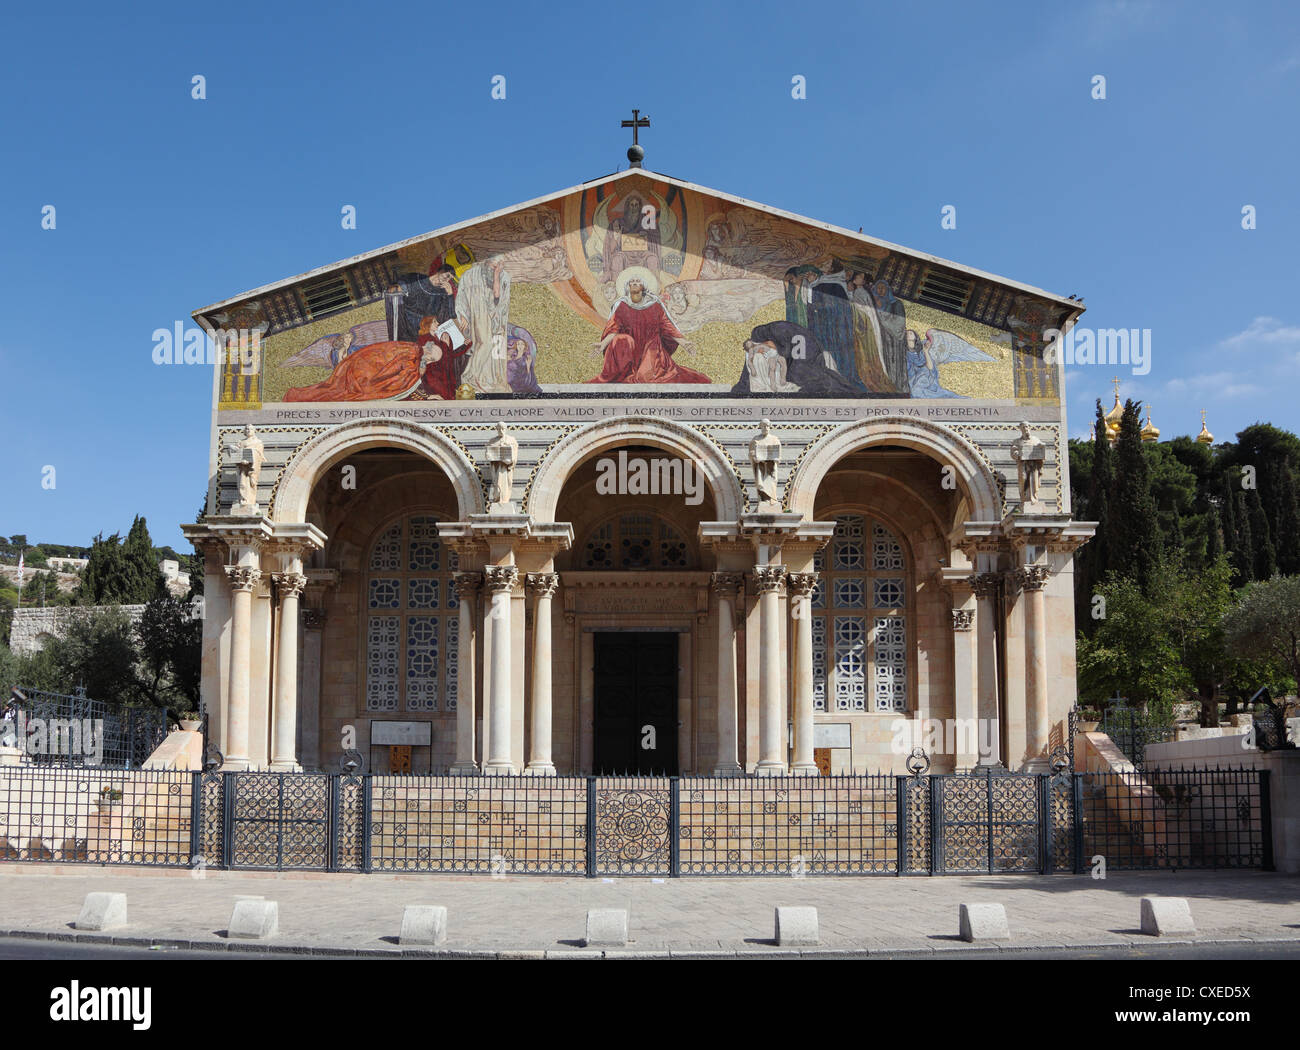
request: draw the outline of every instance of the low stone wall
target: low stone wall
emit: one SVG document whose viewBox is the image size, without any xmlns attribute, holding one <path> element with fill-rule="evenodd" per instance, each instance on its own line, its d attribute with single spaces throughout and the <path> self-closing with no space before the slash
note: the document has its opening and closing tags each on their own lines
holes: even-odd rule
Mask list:
<svg viewBox="0 0 1300 1050">
<path fill-rule="evenodd" d="M 26 654 L 42 650 L 49 638 L 61 638 L 72 617 L 91 611 L 99 611 L 107 607 L 61 606 L 53 607 L 18 609 L 14 611 L 9 644 L 10 648 L 16 653 Z M 145 608 L 144 604 L 119 606 L 133 623 L 139 621 Z"/>
</svg>

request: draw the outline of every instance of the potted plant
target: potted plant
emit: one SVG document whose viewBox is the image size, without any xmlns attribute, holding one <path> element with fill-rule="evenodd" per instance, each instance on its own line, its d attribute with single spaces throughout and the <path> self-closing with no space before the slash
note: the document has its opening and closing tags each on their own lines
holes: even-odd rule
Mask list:
<svg viewBox="0 0 1300 1050">
<path fill-rule="evenodd" d="M 202 722 L 200 713 L 196 711 L 185 711 L 180 713 L 179 724 L 182 730 L 191 732 L 200 730 L 202 726 Z"/>
</svg>

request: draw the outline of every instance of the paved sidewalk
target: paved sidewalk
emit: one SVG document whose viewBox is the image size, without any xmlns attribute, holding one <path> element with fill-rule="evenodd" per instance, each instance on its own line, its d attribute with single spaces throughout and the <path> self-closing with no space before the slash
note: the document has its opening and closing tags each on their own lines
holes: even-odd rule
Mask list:
<svg viewBox="0 0 1300 1050">
<path fill-rule="evenodd" d="M 183 871 L 30 864 L 0 865 L 0 935 L 15 932 L 88 941 L 158 942 L 209 949 L 231 945 L 223 935 L 236 895 L 259 895 L 279 902 L 280 934 L 267 943 L 280 951 L 394 953 L 405 904 L 439 904 L 448 907 L 448 938 L 438 954 L 581 956 L 587 908 L 624 906 L 630 913 L 630 952 L 773 954 L 773 908 L 778 905 L 815 905 L 819 911 L 822 952 L 929 953 L 973 950 L 957 939 L 959 903 L 989 901 L 1005 904 L 1012 936 L 1002 950 L 1033 947 L 1099 947 L 1167 943 L 1139 933 L 1139 899 L 1146 895 L 1187 896 L 1201 942 L 1300 941 L 1300 878 L 1255 872 L 1113 874 L 1103 881 L 1083 876 L 1034 876 L 616 879 L 406 875 L 337 875 L 208 871 L 200 878 Z M 71 930 L 86 893 L 97 890 L 127 893 L 130 926 L 101 936 Z"/>
</svg>

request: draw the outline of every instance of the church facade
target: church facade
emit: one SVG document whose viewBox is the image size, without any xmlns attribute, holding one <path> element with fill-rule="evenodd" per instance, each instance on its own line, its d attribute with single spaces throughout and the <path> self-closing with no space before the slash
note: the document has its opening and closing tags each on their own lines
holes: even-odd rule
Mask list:
<svg viewBox="0 0 1300 1050">
<path fill-rule="evenodd" d="M 987 765 L 1043 770 L 1075 699 L 1072 554 L 1093 530 L 1070 515 L 1062 366 L 1048 350 L 1048 333 L 1068 328 L 1083 310 L 1071 299 L 637 168 L 341 262 L 204 308 L 193 315 L 224 351 L 215 370 L 209 494 L 204 519 L 183 529 L 205 561 L 203 692 L 212 739 L 229 769 L 336 770 L 349 758 L 378 773 L 784 775 L 903 771 L 912 746 L 924 746 L 937 772 Z"/>
</svg>

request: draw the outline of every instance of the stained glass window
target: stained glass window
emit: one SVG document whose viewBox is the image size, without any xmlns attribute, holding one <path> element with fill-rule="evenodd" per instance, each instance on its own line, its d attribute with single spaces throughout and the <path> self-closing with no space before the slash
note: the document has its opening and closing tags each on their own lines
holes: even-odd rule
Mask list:
<svg viewBox="0 0 1300 1050">
<path fill-rule="evenodd" d="M 374 542 L 367 565 L 369 572 L 364 593 L 366 602 L 366 710 L 379 712 L 455 710 L 457 698 L 457 669 L 458 613 L 451 576 L 457 568 L 455 555 L 445 548 L 437 532 L 435 517 L 413 516 L 391 526 Z"/>
<path fill-rule="evenodd" d="M 874 712 L 906 711 L 908 702 L 907 651 L 908 580 L 904 549 L 895 536 L 883 524 L 858 514 L 836 516 L 836 529 L 827 549 L 816 556 L 815 566 L 820 578 L 812 600 L 814 707 L 817 711 Z"/>
</svg>

